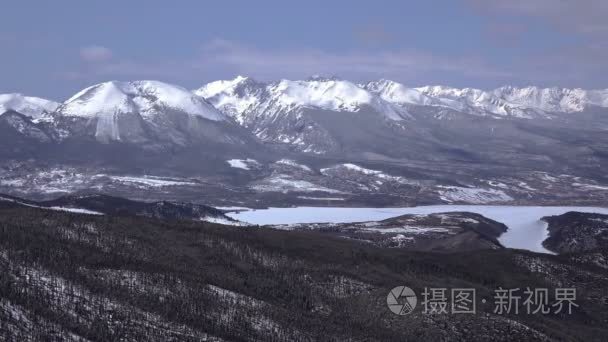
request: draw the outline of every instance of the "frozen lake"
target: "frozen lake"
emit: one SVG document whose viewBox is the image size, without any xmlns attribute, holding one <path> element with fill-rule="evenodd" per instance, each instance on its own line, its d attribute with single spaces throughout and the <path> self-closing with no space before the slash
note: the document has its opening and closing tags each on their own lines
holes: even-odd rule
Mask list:
<svg viewBox="0 0 608 342">
<path fill-rule="evenodd" d="M 257 210 L 251 210 L 228 214 L 231 218 L 258 225 L 327 222 L 338 223 L 382 220 L 388 218 L 406 214 L 425 214 L 446 212 L 463 211 L 477 213 L 504 224 L 509 228 L 498 240 L 506 247 L 524 249 L 536 252 L 549 253 L 541 244 L 548 236 L 546 224 L 539 219 L 545 216 L 558 215 L 571 211 L 608 214 L 608 208 L 594 207 L 571 207 L 533 206 L 495 206 L 473 205 L 435 205 L 433 206 L 426 206 L 402 208 L 362 208 L 316 207 L 275 208 Z"/>
</svg>

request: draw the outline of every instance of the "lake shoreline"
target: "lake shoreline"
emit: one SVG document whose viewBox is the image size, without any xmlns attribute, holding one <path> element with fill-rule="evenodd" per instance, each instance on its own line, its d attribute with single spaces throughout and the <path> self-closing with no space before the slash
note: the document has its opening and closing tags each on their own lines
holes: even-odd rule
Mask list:
<svg viewBox="0 0 608 342">
<path fill-rule="evenodd" d="M 562 214 L 571 211 L 602 213 L 608 214 L 608 208 L 600 207 L 568 206 L 524 206 L 502 205 L 435 205 L 411 207 L 396 207 L 380 208 L 358 207 L 354 208 L 344 207 L 300 207 L 257 209 L 227 213 L 229 217 L 245 222 L 258 225 L 309 223 L 343 223 L 377 221 L 408 214 L 426 214 L 448 212 L 470 212 L 479 214 L 506 225 L 509 229 L 499 237 L 499 241 L 504 247 L 529 250 L 535 252 L 553 254 L 542 245 L 543 241 L 548 237 L 547 226 L 541 221 L 542 217 Z"/>
</svg>

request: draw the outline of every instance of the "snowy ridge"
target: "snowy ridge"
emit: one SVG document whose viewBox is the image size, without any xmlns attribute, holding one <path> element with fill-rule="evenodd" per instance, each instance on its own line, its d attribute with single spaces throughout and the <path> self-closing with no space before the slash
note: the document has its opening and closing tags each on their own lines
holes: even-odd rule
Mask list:
<svg viewBox="0 0 608 342">
<path fill-rule="evenodd" d="M 569 113 L 582 111 L 588 106 L 608 107 L 608 89 L 600 90 L 569 89 L 565 88 L 542 88 L 534 87 L 518 88 L 507 86 L 496 89 L 492 92 L 495 96 L 499 97 L 512 104 L 524 107 L 534 108 L 548 112 L 564 112 Z"/>
<path fill-rule="evenodd" d="M 246 77 L 239 76 L 234 79 L 212 82 L 194 91 L 198 95 L 206 98 L 219 109 L 232 116 L 239 122 L 245 121 L 244 116 L 251 112 L 272 114 L 273 113 L 294 111 L 303 108 L 314 108 L 342 112 L 357 112 L 367 105 L 392 120 L 400 120 L 408 116 L 407 111 L 383 100 L 374 94 L 351 82 L 337 79 L 316 77 L 306 80 L 281 80 L 277 82 L 267 83 L 258 82 Z"/>
<path fill-rule="evenodd" d="M 441 106 L 473 114 L 484 114 L 530 118 L 538 116 L 545 116 L 551 113 L 569 113 L 580 112 L 589 106 L 608 107 L 608 89 L 600 90 L 586 90 L 580 89 L 527 87 L 521 88 L 506 86 L 489 91 L 471 88 L 462 89 L 442 86 L 427 86 L 415 88 L 409 88 L 400 83 L 388 80 L 380 80 L 367 83 L 361 86 L 385 100 L 399 105 Z"/>
<path fill-rule="evenodd" d="M 60 104 L 56 102 L 36 97 L 25 96 L 17 93 L 11 94 L 0 94 L 0 115 L 9 110 L 13 110 L 22 114 L 30 117 L 33 119 L 42 119 L 47 114 L 56 110 Z"/>
<path fill-rule="evenodd" d="M 356 113 L 367 105 L 391 120 L 401 120 L 409 117 L 407 110 L 409 105 L 446 107 L 457 111 L 476 115 L 507 116 L 523 118 L 546 117 L 554 113 L 569 113 L 580 112 L 591 106 L 608 107 L 608 89 L 598 90 L 529 87 L 519 88 L 507 86 L 488 91 L 471 88 L 457 88 L 442 86 L 409 87 L 394 81 L 383 79 L 358 85 L 345 80 L 316 77 L 299 81 L 284 80 L 268 83 L 262 83 L 239 75 L 236 79 L 211 82 L 194 91 L 198 95 L 206 98 L 220 110 L 233 117 L 241 124 L 246 123 L 253 117 L 271 116 L 304 108 L 315 108 L 334 111 Z"/>
</svg>

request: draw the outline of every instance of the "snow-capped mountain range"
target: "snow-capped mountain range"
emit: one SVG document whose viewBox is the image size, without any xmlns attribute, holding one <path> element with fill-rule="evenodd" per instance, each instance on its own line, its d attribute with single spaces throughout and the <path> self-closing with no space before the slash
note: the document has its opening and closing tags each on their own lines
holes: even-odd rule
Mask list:
<svg viewBox="0 0 608 342">
<path fill-rule="evenodd" d="M 254 203 L 283 199 L 315 201 L 322 192 L 340 200 L 352 195 L 353 203 L 401 204 L 432 203 L 466 197 L 468 201 L 527 201 L 529 193 L 542 192 L 542 198 L 592 198 L 596 204 L 608 198 L 606 170 L 608 166 L 608 90 L 592 90 L 530 87 L 522 88 L 504 87 L 489 91 L 432 86 L 413 88 L 388 80 L 359 84 L 335 78 L 312 77 L 308 80 L 261 82 L 245 76 L 229 80 L 215 81 L 193 90 L 157 81 L 107 82 L 88 87 L 61 103 L 16 94 L 0 95 L 0 188 L 35 190 L 92 189 L 144 196 L 154 187 L 163 195 L 175 188 L 190 198 L 231 196 L 238 201 L 244 196 Z"/>
<path fill-rule="evenodd" d="M 363 107 L 367 106 L 372 108 L 387 118 L 393 120 L 401 120 L 409 115 L 407 111 L 387 101 L 383 101 L 379 96 L 351 82 L 332 78 L 312 77 L 307 80 L 292 81 L 284 80 L 268 83 L 262 83 L 247 77 L 239 76 L 234 79 L 211 82 L 193 92 L 207 99 L 219 109 L 233 116 L 240 122 L 246 122 L 248 116 L 275 115 L 280 113 L 293 112 L 303 108 L 313 108 L 341 112 L 359 112 Z"/>
<path fill-rule="evenodd" d="M 457 113 L 494 118 L 548 118 L 565 113 L 581 112 L 590 107 L 608 107 L 608 89 L 596 90 L 527 87 L 519 88 L 507 86 L 488 91 L 469 88 L 462 89 L 440 86 L 409 87 L 394 81 L 382 80 L 359 84 L 335 78 L 313 77 L 306 80 L 282 80 L 274 82 L 260 82 L 248 77 L 239 76 L 231 80 L 213 81 L 193 91 L 181 87 L 157 81 L 105 82 L 84 89 L 62 103 L 18 94 L 0 94 L 0 115 L 10 109 L 30 117 L 34 123 L 51 122 L 60 132 L 52 135 L 62 138 L 73 135 L 89 135 L 101 142 L 118 141 L 137 143 L 147 143 L 158 140 L 184 145 L 199 135 L 209 134 L 208 128 L 218 124 L 230 126 L 239 123 L 264 142 L 289 145 L 300 151 L 320 153 L 339 148 L 344 142 L 338 139 L 336 131 L 340 126 L 365 130 L 368 124 L 381 131 L 383 126 L 407 126 L 415 114 L 449 110 Z M 225 141 L 233 139 L 222 133 Z M 364 127 L 353 128 L 354 123 Z"/>
<path fill-rule="evenodd" d="M 107 82 L 91 86 L 77 93 L 63 103 L 19 94 L 0 94 L 0 112 L 13 110 L 36 119 L 44 113 L 56 112 L 64 116 L 91 117 L 111 116 L 117 113 L 139 113 L 144 117 L 156 116 L 165 109 L 177 110 L 193 115 L 216 121 L 225 120 L 224 112 L 241 123 L 246 121 L 248 115 L 272 115 L 301 108 L 315 108 L 343 112 L 357 112 L 368 105 L 390 120 L 401 120 L 409 116 L 408 112 L 400 107 L 405 105 L 428 106 L 440 106 L 473 114 L 528 116 L 521 113 L 534 113 L 541 114 L 581 112 L 590 106 L 608 107 L 608 89 L 594 90 L 556 88 L 525 87 L 521 88 L 506 86 L 487 91 L 473 88 L 456 88 L 441 86 L 408 87 L 400 83 L 384 79 L 361 84 L 335 78 L 312 77 L 306 80 L 283 80 L 265 83 L 241 75 L 231 80 L 222 80 L 210 82 L 191 92 L 182 87 L 157 81 Z"/>
<path fill-rule="evenodd" d="M 301 107 L 318 108 L 335 111 L 357 112 L 364 106 L 369 106 L 381 112 L 389 119 L 398 120 L 408 117 L 408 113 L 402 109 L 411 105 L 420 106 L 434 106 L 443 107 L 468 114 L 530 118 L 537 116 L 546 116 L 556 113 L 567 113 L 580 112 L 591 106 L 608 107 L 608 89 L 598 90 L 529 87 L 519 88 L 507 86 L 488 91 L 471 88 L 456 88 L 440 86 L 409 87 L 394 81 L 382 80 L 359 84 L 333 78 L 314 77 L 304 81 L 292 81 L 284 80 L 264 84 L 247 77 L 239 76 L 234 79 L 210 82 L 194 92 L 206 98 L 219 109 L 234 117 L 240 122 L 246 122 L 248 115 L 271 114 Z M 402 106 L 401 110 L 393 105 Z"/>
</svg>

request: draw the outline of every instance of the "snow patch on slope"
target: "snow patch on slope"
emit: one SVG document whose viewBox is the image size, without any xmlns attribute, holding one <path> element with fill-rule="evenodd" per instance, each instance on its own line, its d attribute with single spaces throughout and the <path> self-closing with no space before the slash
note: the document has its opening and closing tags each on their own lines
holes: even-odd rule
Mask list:
<svg viewBox="0 0 608 342">
<path fill-rule="evenodd" d="M 227 160 L 227 163 L 231 166 L 229 167 L 236 168 L 246 170 L 251 170 L 252 168 L 256 168 L 260 167 L 260 163 L 253 159 L 230 159 L 232 160 Z"/>
<path fill-rule="evenodd" d="M 407 179 L 403 177 L 390 175 L 383 172 L 383 171 L 368 169 L 355 164 L 349 163 L 341 164 L 328 168 L 320 169 L 321 173 L 327 176 L 334 176 L 334 175 L 346 172 L 358 174 L 365 176 L 369 178 L 375 179 L 375 185 L 381 185 L 385 182 L 394 182 L 404 184 L 416 184 L 416 182 Z"/>
<path fill-rule="evenodd" d="M 342 194 L 343 192 L 317 185 L 307 181 L 292 179 L 284 175 L 278 175 L 269 177 L 251 186 L 252 189 L 263 192 L 281 192 L 285 193 L 292 192 L 322 192 L 338 194 Z"/>
<path fill-rule="evenodd" d="M 209 216 L 207 216 L 202 218 L 199 220 L 206 222 L 220 224 L 224 225 L 239 226 L 248 226 L 249 224 L 239 221 L 235 220 L 231 220 L 223 217 Z"/>
</svg>

